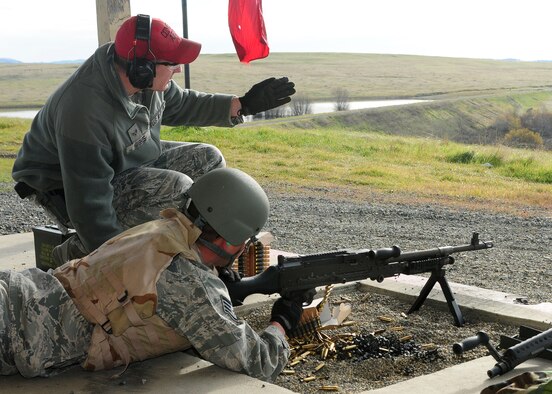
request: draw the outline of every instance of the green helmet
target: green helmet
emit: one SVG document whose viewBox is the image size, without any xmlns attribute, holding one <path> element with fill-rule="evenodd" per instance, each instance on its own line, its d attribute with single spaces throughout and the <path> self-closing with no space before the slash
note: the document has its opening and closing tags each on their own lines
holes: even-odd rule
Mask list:
<svg viewBox="0 0 552 394">
<path fill-rule="evenodd" d="M 200 177 L 189 189 L 188 193 L 202 218 L 222 237 L 232 245 L 238 245 L 258 234 L 267 221 L 269 212 L 269 203 L 267 195 L 258 183 L 249 175 L 237 169 L 231 168 L 217 168 Z"/>
</svg>

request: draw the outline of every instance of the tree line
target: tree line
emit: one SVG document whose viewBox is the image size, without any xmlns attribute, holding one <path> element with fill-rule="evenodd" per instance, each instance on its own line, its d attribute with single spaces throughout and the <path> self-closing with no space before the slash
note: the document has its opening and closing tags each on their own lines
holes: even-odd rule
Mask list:
<svg viewBox="0 0 552 394">
<path fill-rule="evenodd" d="M 312 102 L 308 96 L 302 95 L 295 95 L 289 105 L 278 107 L 256 115 L 253 119 L 271 119 L 292 116 L 296 116 L 312 114 Z M 333 90 L 333 106 L 335 111 L 345 111 L 349 110 L 350 104 L 350 97 L 348 91 L 342 88 Z"/>
</svg>

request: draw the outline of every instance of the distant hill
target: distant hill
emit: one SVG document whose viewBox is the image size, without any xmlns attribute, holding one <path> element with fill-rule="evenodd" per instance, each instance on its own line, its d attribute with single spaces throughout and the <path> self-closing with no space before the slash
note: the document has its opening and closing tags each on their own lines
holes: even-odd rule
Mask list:
<svg viewBox="0 0 552 394">
<path fill-rule="evenodd" d="M 239 94 L 246 92 L 255 84 L 270 76 L 287 76 L 296 83 L 297 96 L 307 97 L 313 102 L 334 102 L 336 89 L 344 89 L 352 101 L 425 98 L 438 99 L 462 98 L 530 92 L 552 91 L 550 76 L 552 72 L 552 62 L 507 61 L 402 55 L 353 54 L 345 53 L 275 53 L 259 62 L 246 66 L 239 62 L 235 54 L 203 54 L 190 66 L 191 88 L 205 92 L 223 92 Z M 73 74 L 80 64 L 0 64 L 0 108 L 40 108 L 53 91 Z M 178 84 L 184 86 L 184 74 L 180 73 L 174 77 Z"/>
<path fill-rule="evenodd" d="M 79 59 L 75 60 L 65 60 L 49 62 L 49 64 L 80 64 L 84 62 L 86 60 L 82 59 Z"/>
<path fill-rule="evenodd" d="M 84 62 L 84 59 L 77 59 L 75 60 L 64 60 L 48 62 L 31 62 L 34 63 L 55 64 L 80 64 Z M 18 60 L 9 58 L 0 58 L 0 63 L 15 64 L 20 64 L 25 63 Z"/>
<path fill-rule="evenodd" d="M 21 63 L 23 62 L 14 59 L 8 58 L 0 58 L 0 63 L 7 63 L 14 64 Z"/>
</svg>

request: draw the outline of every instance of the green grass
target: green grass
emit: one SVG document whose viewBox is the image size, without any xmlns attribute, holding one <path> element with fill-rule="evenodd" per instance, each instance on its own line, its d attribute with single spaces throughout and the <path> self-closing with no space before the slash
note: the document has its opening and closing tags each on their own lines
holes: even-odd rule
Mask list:
<svg viewBox="0 0 552 394">
<path fill-rule="evenodd" d="M 222 150 L 230 166 L 241 168 L 266 185 L 281 183 L 299 188 L 306 186 L 344 190 L 344 195 L 366 199 L 380 197 L 432 203 L 455 204 L 504 209 L 527 206 L 552 211 L 552 140 L 544 141 L 548 150 L 534 151 L 486 145 L 494 141 L 487 128 L 506 113 L 522 113 L 530 108 L 552 107 L 552 89 L 550 83 L 552 63 L 523 62 L 397 55 L 318 53 L 272 53 L 268 58 L 245 65 L 238 62 L 235 55 L 203 55 L 190 66 L 192 89 L 210 92 L 243 93 L 255 83 L 269 76 L 286 75 L 295 82 L 298 94 L 314 101 L 332 101 L 335 88 L 346 89 L 352 100 L 395 98 L 433 98 L 437 101 L 421 104 L 297 117 L 245 124 L 234 129 L 212 128 L 164 128 L 163 137 L 167 139 L 213 143 Z M 0 108 L 40 107 L 54 90 L 75 71 L 78 65 L 23 64 L 0 64 Z M 9 187 L 13 160 L 31 120 L 0 119 L 0 181 Z M 176 78 L 182 86 L 183 75 Z"/>
<path fill-rule="evenodd" d="M 457 200 L 467 202 L 474 199 L 491 204 L 531 205 L 551 210 L 552 180 L 552 152 L 526 150 L 492 146 L 466 145 L 424 138 L 394 136 L 368 132 L 362 133 L 333 128 L 321 129 L 272 128 L 271 127 L 223 129 L 215 128 L 176 128 L 164 131 L 163 138 L 174 140 L 205 142 L 218 146 L 224 153 L 230 166 L 241 168 L 262 182 L 283 182 L 301 186 L 321 187 L 330 185 L 356 190 L 363 189 L 385 194 L 400 194 L 428 200 L 443 201 Z"/>
<path fill-rule="evenodd" d="M 547 161 L 542 159 L 546 154 L 540 151 L 535 151 L 529 154 L 522 155 L 509 152 L 507 158 L 504 152 L 507 148 L 498 148 L 494 151 L 489 152 L 485 151 L 477 152 L 473 150 L 468 150 L 464 147 L 455 147 L 453 152 L 445 153 L 445 161 L 452 163 L 469 164 L 486 165 L 492 167 L 496 167 L 496 172 L 504 176 L 521 179 L 525 181 L 548 184 L 552 184 L 552 167 Z"/>
<path fill-rule="evenodd" d="M 432 106 L 422 106 L 414 110 L 400 107 L 374 112 L 354 111 L 348 114 L 311 116 L 252 123 L 233 128 L 163 128 L 162 139 L 212 143 L 220 148 L 230 166 L 239 168 L 249 173 L 263 185 L 286 184 L 297 188 L 308 187 L 319 188 L 334 187 L 361 198 L 369 198 L 375 194 L 387 198 L 402 199 L 410 202 L 418 200 L 427 202 L 511 210 L 526 206 L 552 211 L 552 151 L 516 149 L 498 145 L 480 145 L 456 143 L 444 138 L 430 138 L 369 131 L 374 118 L 391 130 L 408 133 L 408 125 L 392 123 L 398 113 L 411 113 L 410 128 L 423 128 L 434 136 L 442 123 L 427 122 L 428 117 L 435 113 Z M 0 118 L 0 151 L 4 158 L 0 160 L 0 181 L 9 183 L 13 157 L 32 121 Z M 453 101 L 450 106 L 454 108 L 462 104 Z M 333 117 L 339 117 L 340 122 L 331 122 Z"/>
<path fill-rule="evenodd" d="M 24 135 L 29 128 L 31 121 L 23 119 L 4 118 L 0 118 L 0 183 L 9 183 L 13 181 L 11 177 L 11 172 L 15 156 L 20 147 Z M 6 187 L 0 186 L 0 190 Z"/>
<path fill-rule="evenodd" d="M 14 182 L 11 176 L 11 173 L 13 165 L 14 159 L 0 158 L 0 183 Z"/>
<path fill-rule="evenodd" d="M 8 156 L 16 154 L 21 144 L 24 135 L 31 125 L 29 120 L 14 118 L 0 118 L 0 156 Z"/>
</svg>

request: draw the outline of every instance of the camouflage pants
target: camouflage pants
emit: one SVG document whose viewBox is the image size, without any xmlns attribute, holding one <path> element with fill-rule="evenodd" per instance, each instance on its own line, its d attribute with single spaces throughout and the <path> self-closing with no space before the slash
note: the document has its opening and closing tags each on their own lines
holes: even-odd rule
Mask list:
<svg viewBox="0 0 552 394">
<path fill-rule="evenodd" d="M 127 170 L 115 176 L 112 182 L 114 189 L 114 198 L 113 205 L 116 211 L 119 222 L 125 228 L 129 228 L 151 220 L 158 219 L 160 210 L 171 207 L 179 209 L 185 206 L 186 202 L 184 195 L 195 179 L 216 168 L 225 167 L 226 163 L 222 154 L 215 146 L 207 144 L 165 141 L 161 141 L 162 147 L 162 152 L 159 158 L 152 164 Z"/>
<path fill-rule="evenodd" d="M 552 371 L 530 371 L 515 376 L 509 379 L 487 387 L 482 390 L 480 394 L 542 394 L 552 393 Z"/>
<path fill-rule="evenodd" d="M 19 373 L 24 377 L 47 376 L 60 372 L 63 368 L 80 362 L 86 354 L 93 326 L 84 319 L 65 290 L 56 278 L 36 268 L 31 268 L 21 272 L 9 271 L 0 271 L 0 376 Z"/>
<path fill-rule="evenodd" d="M 124 230 L 152 220 L 159 219 L 159 212 L 166 208 L 183 208 L 187 201 L 185 194 L 195 179 L 216 168 L 225 167 L 226 163 L 222 154 L 219 149 L 212 145 L 207 144 L 166 141 L 161 141 L 162 152 L 159 158 L 151 164 L 129 169 L 115 176 L 112 182 L 114 189 L 113 205 L 119 222 Z M 55 247 L 53 251 L 53 258 L 58 267 L 67 261 L 85 256 L 88 252 L 78 236 L 73 236 L 62 244 Z"/>
</svg>

